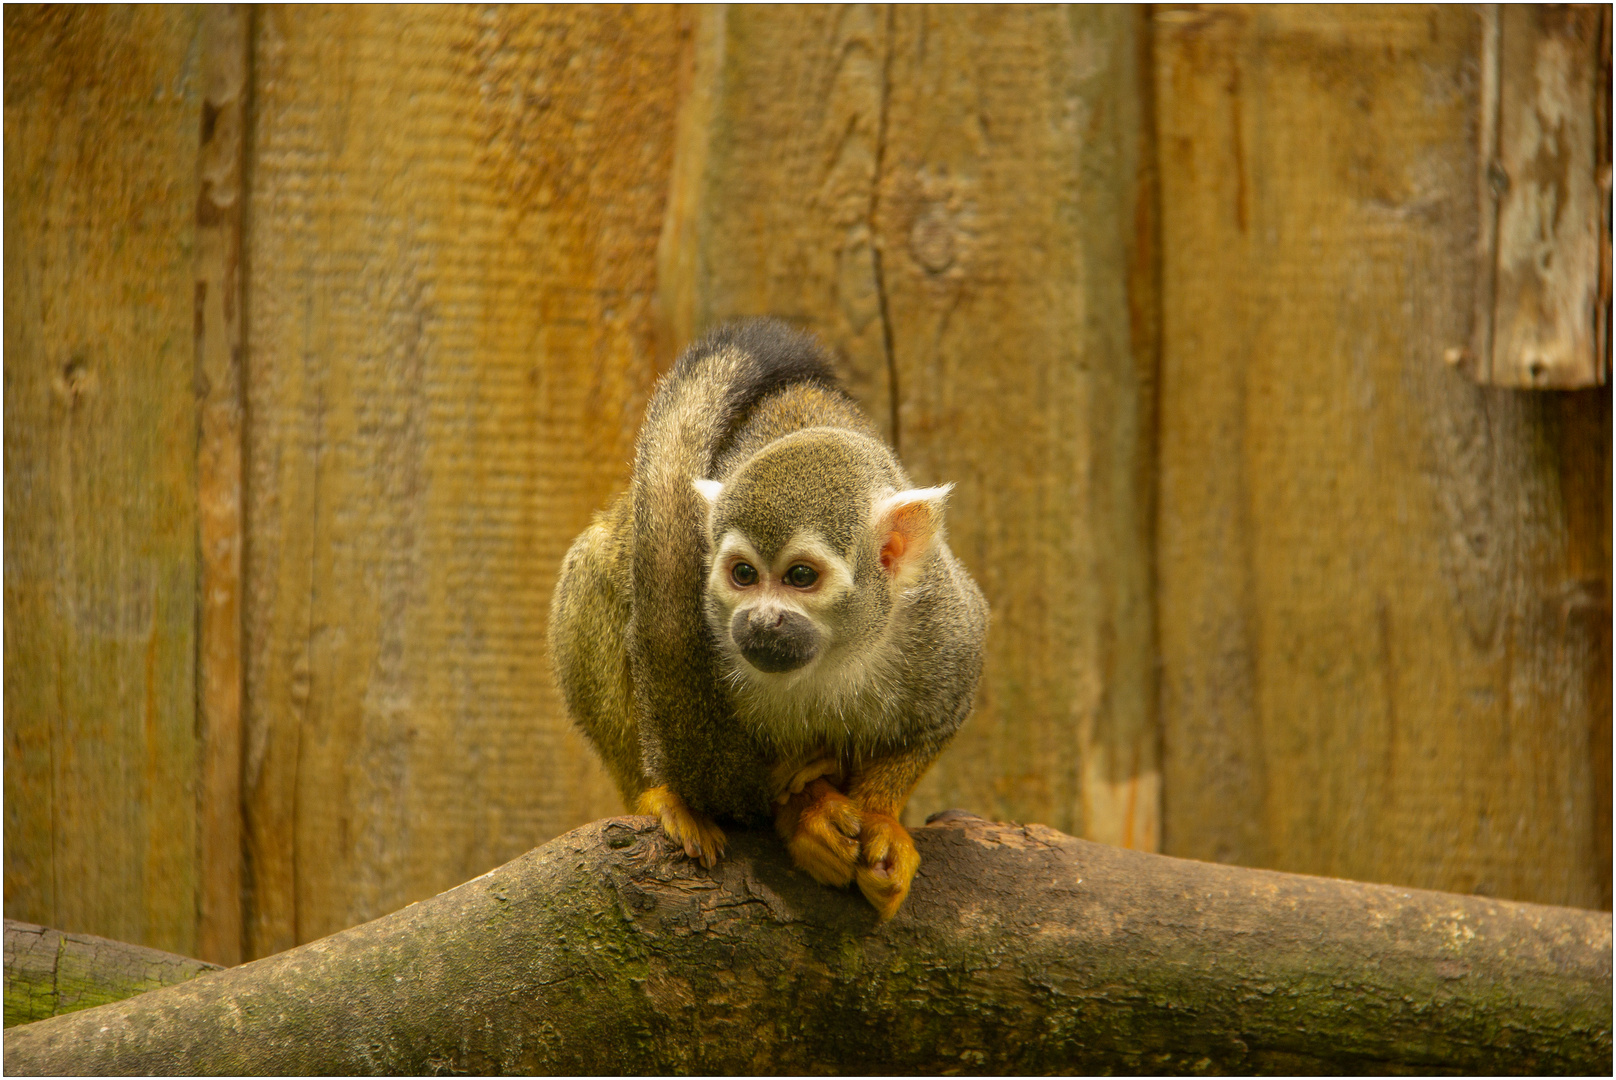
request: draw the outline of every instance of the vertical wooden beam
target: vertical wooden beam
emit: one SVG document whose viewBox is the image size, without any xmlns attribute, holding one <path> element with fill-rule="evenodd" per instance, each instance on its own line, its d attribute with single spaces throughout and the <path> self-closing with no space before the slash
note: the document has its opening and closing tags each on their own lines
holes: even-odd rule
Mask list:
<svg viewBox="0 0 1616 1080">
<path fill-rule="evenodd" d="M 1254 6 L 1156 10 L 1159 147 L 1163 200 L 1163 329 L 1157 570 L 1163 671 L 1165 850 L 1174 855 L 1558 904 L 1608 904 L 1609 799 L 1610 395 L 1600 392 L 1521 394 L 1475 385 L 1432 359 L 1466 334 L 1487 266 L 1475 256 L 1477 67 L 1483 30 L 1472 9 Z"/>
<path fill-rule="evenodd" d="M 543 648 L 549 596 L 567 546 L 626 481 L 634 434 L 656 371 L 655 257 L 667 196 L 687 14 L 673 7 L 374 7 L 261 8 L 254 27 L 247 287 L 252 307 L 247 377 L 246 744 L 243 779 L 248 860 L 247 955 L 260 956 L 385 913 L 483 872 L 565 829 L 622 808 L 613 784 L 569 723 Z"/>
<path fill-rule="evenodd" d="M 233 965 L 242 959 L 242 610 L 241 605 L 242 523 L 243 355 L 242 228 L 246 192 L 243 172 L 249 64 L 249 8 L 236 3 L 207 7 L 202 21 L 202 103 L 197 208 L 195 348 L 200 407 L 197 481 L 200 566 L 198 646 L 198 720 L 201 736 L 199 957 L 216 963 Z"/>
<path fill-rule="evenodd" d="M 762 8 L 702 7 L 697 17 L 692 85 L 681 107 L 678 147 L 668 217 L 659 254 L 659 297 L 673 351 L 725 319 L 772 313 L 816 333 L 834 354 L 840 373 L 872 417 L 892 436 L 891 367 L 874 216 L 878 198 L 891 13 L 880 4 Z"/>
<path fill-rule="evenodd" d="M 198 95 L 196 55 L 200 11 L 187 6 L 6 6 L 5 10 L 4 499 L 5 908 L 7 916 L 190 954 L 197 949 L 196 514 L 196 403 L 192 346 Z"/>
</svg>

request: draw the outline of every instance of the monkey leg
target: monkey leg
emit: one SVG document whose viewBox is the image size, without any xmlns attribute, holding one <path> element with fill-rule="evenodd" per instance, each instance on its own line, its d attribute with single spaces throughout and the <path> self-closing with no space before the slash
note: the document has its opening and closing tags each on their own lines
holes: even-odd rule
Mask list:
<svg viewBox="0 0 1616 1080">
<path fill-rule="evenodd" d="M 862 814 L 856 880 L 861 891 L 883 922 L 898 912 L 907 896 L 921 860 L 909 834 L 898 819 L 917 782 L 933 759 L 931 754 L 923 750 L 865 762 L 856 768 L 847 792 Z"/>
<path fill-rule="evenodd" d="M 787 796 L 776 811 L 776 830 L 784 840 L 795 865 L 823 884 L 840 887 L 852 883 L 857 867 L 862 820 L 855 804 L 821 776 L 812 780 L 797 794 Z"/>
<path fill-rule="evenodd" d="M 677 793 L 664 784 L 643 791 L 638 800 L 636 812 L 658 818 L 666 835 L 682 848 L 687 856 L 711 870 L 723 853 L 726 842 L 723 832 L 709 819 L 691 810 Z"/>
</svg>

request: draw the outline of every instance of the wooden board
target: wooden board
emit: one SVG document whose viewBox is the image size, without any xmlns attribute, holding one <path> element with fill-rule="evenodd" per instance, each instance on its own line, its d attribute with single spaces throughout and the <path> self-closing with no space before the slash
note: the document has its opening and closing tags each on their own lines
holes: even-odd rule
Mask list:
<svg viewBox="0 0 1616 1080">
<path fill-rule="evenodd" d="M 1609 157 L 1610 13 L 1609 5 L 1509 5 L 1489 5 L 1483 16 L 1482 147 L 1478 168 L 1483 223 L 1496 269 L 1490 286 L 1477 290 L 1490 306 L 1479 314 L 1485 351 L 1475 375 L 1497 386 L 1566 389 L 1596 386 L 1606 382 L 1608 361 L 1610 161 Z"/>
<path fill-rule="evenodd" d="M 195 647 L 197 561 L 192 316 L 198 122 L 198 12 L 186 7 L 6 7 L 5 50 L 5 915 L 191 954 L 195 951 L 197 893 Z"/>
<path fill-rule="evenodd" d="M 1480 19 L 1466 8 L 1159 9 L 1156 19 L 1163 261 L 1158 558 L 1164 764 L 1164 851 L 1197 858 L 1561 904 L 1610 906 L 1610 399 L 1607 391 L 1532 396 L 1478 386 L 1430 358 L 1467 339 L 1477 279 L 1475 156 Z"/>
<path fill-rule="evenodd" d="M 246 809 L 249 955 L 263 955 L 382 914 L 474 876 L 579 823 L 621 810 L 613 786 L 566 720 L 543 653 L 548 599 L 565 547 L 626 479 L 634 434 L 655 373 L 654 255 L 668 186 L 684 35 L 677 8 L 374 8 L 261 10 L 256 34 L 249 220 Z"/>
<path fill-rule="evenodd" d="M 243 693 L 241 575 L 243 536 L 242 452 L 244 435 L 243 380 L 245 298 L 242 285 L 246 97 L 249 90 L 251 14 L 247 4 L 214 4 L 203 12 L 200 53 L 202 92 L 198 162 L 195 343 L 199 407 L 197 466 L 199 580 L 198 613 L 199 851 L 201 884 L 198 907 L 198 956 L 224 965 L 240 963 L 243 948 L 242 811 L 241 788 Z"/>
<path fill-rule="evenodd" d="M 987 592 L 994 620 L 977 712 L 916 793 L 909 819 L 954 805 L 1143 848 L 1156 846 L 1158 789 L 1149 598 L 1149 388 L 1154 342 L 1146 70 L 1139 13 L 1109 10 L 825 7 L 739 8 L 705 12 L 698 28 L 692 93 L 683 118 L 676 183 L 662 254 L 664 307 L 675 344 L 728 317 L 774 312 L 818 332 L 836 352 L 855 394 L 890 434 L 918 484 L 954 482 L 949 541 Z"/>
</svg>

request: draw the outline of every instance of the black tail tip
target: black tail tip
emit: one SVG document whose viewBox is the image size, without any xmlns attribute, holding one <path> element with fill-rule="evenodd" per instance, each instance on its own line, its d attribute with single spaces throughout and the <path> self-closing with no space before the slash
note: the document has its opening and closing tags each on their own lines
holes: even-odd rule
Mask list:
<svg viewBox="0 0 1616 1080">
<path fill-rule="evenodd" d="M 815 336 L 777 317 L 759 316 L 728 322 L 709 331 L 684 352 L 676 366 L 676 372 L 688 369 L 719 349 L 734 348 L 754 357 L 760 378 L 773 385 L 809 380 L 835 387 L 837 380 L 826 351 Z"/>
</svg>

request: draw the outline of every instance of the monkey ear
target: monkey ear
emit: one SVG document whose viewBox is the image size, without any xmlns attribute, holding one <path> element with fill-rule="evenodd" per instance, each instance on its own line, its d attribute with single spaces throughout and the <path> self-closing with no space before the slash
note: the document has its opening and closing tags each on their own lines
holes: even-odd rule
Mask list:
<svg viewBox="0 0 1616 1080">
<path fill-rule="evenodd" d="M 709 509 L 714 505 L 723 489 L 722 482 L 707 479 L 695 478 L 692 483 L 698 493 L 703 497 Z"/>
<path fill-rule="evenodd" d="M 898 587 L 905 587 L 913 582 L 932 547 L 943 535 L 943 512 L 947 496 L 952 488 L 950 484 L 937 487 L 901 491 L 877 499 L 873 511 L 873 521 L 876 528 L 882 565 Z"/>
</svg>

